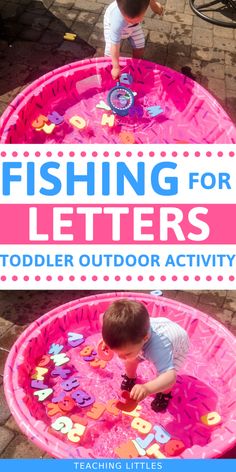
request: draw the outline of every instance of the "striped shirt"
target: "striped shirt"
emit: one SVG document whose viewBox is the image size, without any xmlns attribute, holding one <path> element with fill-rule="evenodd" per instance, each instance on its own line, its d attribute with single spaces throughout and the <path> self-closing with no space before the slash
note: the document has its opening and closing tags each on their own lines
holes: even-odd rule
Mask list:
<svg viewBox="0 0 236 472">
<path fill-rule="evenodd" d="M 188 336 L 185 330 L 175 322 L 163 317 L 159 317 L 155 318 L 150 318 L 151 328 L 150 337 L 143 347 L 142 356 L 152 362 L 156 368 L 157 372 L 160 374 L 172 369 L 179 370 L 185 360 L 189 347 Z"/>
</svg>

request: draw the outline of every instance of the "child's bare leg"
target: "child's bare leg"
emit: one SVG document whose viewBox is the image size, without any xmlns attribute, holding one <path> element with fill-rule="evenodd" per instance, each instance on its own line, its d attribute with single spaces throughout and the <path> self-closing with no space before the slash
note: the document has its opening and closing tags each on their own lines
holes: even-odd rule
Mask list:
<svg viewBox="0 0 236 472">
<path fill-rule="evenodd" d="M 161 5 L 158 1 L 154 0 L 150 0 L 149 4 L 151 9 L 152 9 L 153 12 L 161 16 L 163 15 L 164 9 L 163 5 Z"/>
<path fill-rule="evenodd" d="M 135 48 L 137 49 L 133 49 L 133 58 L 141 59 L 143 58 L 145 49 L 143 48 Z"/>
<path fill-rule="evenodd" d="M 125 369 L 127 377 L 131 378 L 132 379 L 136 378 L 136 373 L 139 362 L 137 359 L 133 359 L 132 361 L 125 361 Z"/>
</svg>

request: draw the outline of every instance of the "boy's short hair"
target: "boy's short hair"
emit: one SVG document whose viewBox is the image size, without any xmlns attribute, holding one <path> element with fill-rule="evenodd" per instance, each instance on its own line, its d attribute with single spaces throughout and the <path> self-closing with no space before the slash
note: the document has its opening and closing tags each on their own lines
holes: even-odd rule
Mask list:
<svg viewBox="0 0 236 472">
<path fill-rule="evenodd" d="M 117 4 L 122 14 L 123 12 L 127 17 L 132 19 L 133 18 L 137 17 L 142 13 L 148 8 L 149 2 L 151 0 L 117 0 Z"/>
<path fill-rule="evenodd" d="M 103 319 L 102 334 L 104 342 L 112 349 L 121 348 L 130 343 L 135 344 L 140 343 L 148 333 L 150 326 L 149 314 L 145 306 L 141 303 L 136 301 L 124 299 L 119 299 L 111 304 L 104 314 Z"/>
</svg>

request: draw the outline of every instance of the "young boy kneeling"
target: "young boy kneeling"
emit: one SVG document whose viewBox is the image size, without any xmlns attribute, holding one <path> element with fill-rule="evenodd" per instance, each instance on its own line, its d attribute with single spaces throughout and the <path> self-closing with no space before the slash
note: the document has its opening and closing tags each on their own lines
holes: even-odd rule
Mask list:
<svg viewBox="0 0 236 472">
<path fill-rule="evenodd" d="M 189 346 L 188 336 L 185 330 L 179 325 L 164 317 L 150 318 L 145 306 L 139 302 L 124 299 L 120 299 L 111 304 L 111 305 L 105 313 L 103 319 L 102 334 L 104 343 L 103 348 L 107 347 L 116 353 L 124 362 L 125 372 L 123 381 L 121 385 L 121 389 L 130 391 L 130 397 L 137 401 L 141 401 L 151 394 L 157 394 L 151 404 L 151 406 L 156 412 L 165 410 L 172 396 L 170 392 L 176 381 L 177 372 L 182 365 L 187 355 Z M 143 384 L 136 383 L 136 372 L 139 362 L 145 359 L 150 360 L 154 365 L 158 374 L 155 378 Z"/>
</svg>

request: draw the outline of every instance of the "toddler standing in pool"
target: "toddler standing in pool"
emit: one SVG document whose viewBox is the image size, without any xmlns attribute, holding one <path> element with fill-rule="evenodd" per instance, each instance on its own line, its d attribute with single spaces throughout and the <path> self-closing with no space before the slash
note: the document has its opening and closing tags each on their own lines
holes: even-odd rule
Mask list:
<svg viewBox="0 0 236 472">
<path fill-rule="evenodd" d="M 104 20 L 105 52 L 104 56 L 111 56 L 112 62 L 112 75 L 113 79 L 118 79 L 120 74 L 119 58 L 120 54 L 120 45 L 121 39 L 129 39 L 133 50 L 133 58 L 142 58 L 144 52 L 145 40 L 144 34 L 141 25 L 146 11 L 149 5 L 156 14 L 163 15 L 163 6 L 155 0 L 117 0 L 110 4 L 105 13 Z"/>
<path fill-rule="evenodd" d="M 153 410 L 157 412 L 165 410 L 172 396 L 170 392 L 176 381 L 177 372 L 182 365 L 187 355 L 189 346 L 187 333 L 181 326 L 164 317 L 150 318 L 145 306 L 139 302 L 124 299 L 120 299 L 112 303 L 104 315 L 103 320 L 102 332 L 103 340 L 103 349 L 105 350 L 106 346 L 118 355 L 124 361 L 125 372 L 121 385 L 121 389 L 130 391 L 130 397 L 137 401 L 141 401 L 151 394 L 156 394 L 151 404 Z M 145 359 L 150 360 L 154 365 L 157 371 L 157 376 L 153 379 L 143 384 L 136 383 L 136 373 L 139 362 Z"/>
</svg>

